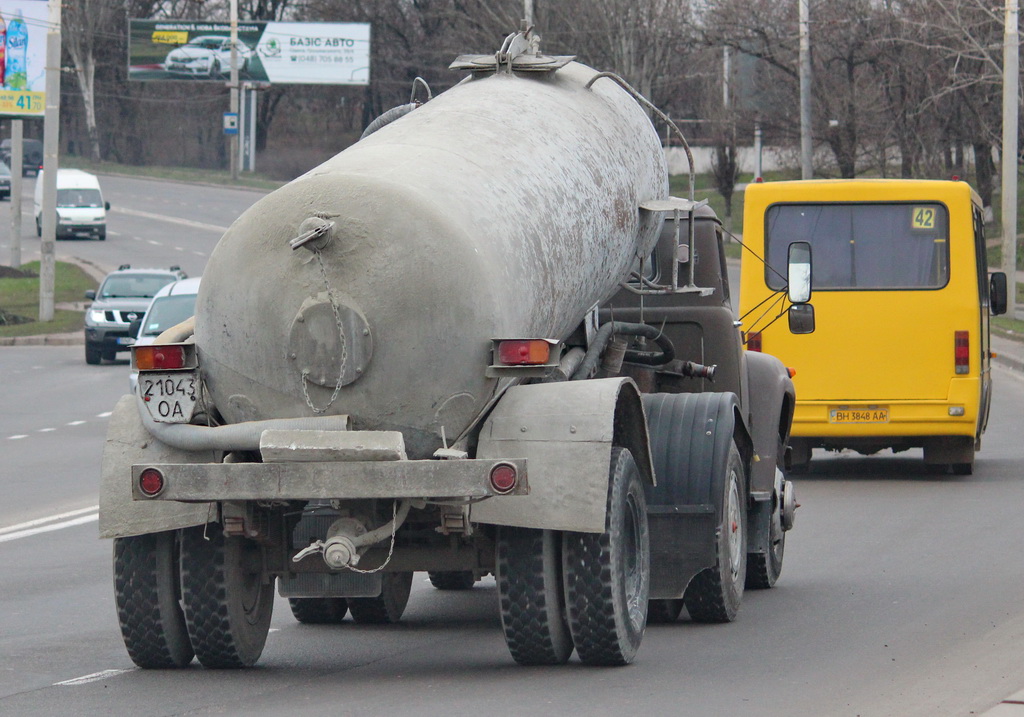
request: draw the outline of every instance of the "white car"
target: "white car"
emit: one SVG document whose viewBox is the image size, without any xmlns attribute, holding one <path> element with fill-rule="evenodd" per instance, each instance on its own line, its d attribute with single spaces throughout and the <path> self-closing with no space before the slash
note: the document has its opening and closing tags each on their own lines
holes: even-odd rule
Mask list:
<svg viewBox="0 0 1024 717">
<path fill-rule="evenodd" d="M 196 299 L 201 277 L 183 279 L 167 284 L 156 293 L 149 305 L 134 336 L 134 346 L 151 345 L 161 333 L 194 315 Z M 137 371 L 132 371 L 129 378 L 129 386 L 131 394 L 135 392 L 138 376 Z"/>
<path fill-rule="evenodd" d="M 168 54 L 163 64 L 164 70 L 171 74 L 202 78 L 217 78 L 229 72 L 231 60 L 231 43 L 229 37 L 217 35 L 205 35 L 192 38 L 186 44 L 176 48 Z M 240 72 L 246 71 L 254 50 L 240 41 L 237 45 L 237 65 Z"/>
</svg>

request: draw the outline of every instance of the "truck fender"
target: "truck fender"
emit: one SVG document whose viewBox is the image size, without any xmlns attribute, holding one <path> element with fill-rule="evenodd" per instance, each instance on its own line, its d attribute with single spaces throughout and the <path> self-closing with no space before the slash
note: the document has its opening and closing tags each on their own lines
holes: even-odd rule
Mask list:
<svg viewBox="0 0 1024 717">
<path fill-rule="evenodd" d="M 787 369 L 776 357 L 767 354 L 744 351 L 749 384 L 748 397 L 748 422 L 756 458 L 752 461 L 750 478 L 752 495 L 757 499 L 769 500 L 775 485 L 775 468 L 784 468 L 784 456 L 789 437 L 795 403 L 795 389 Z"/>
<path fill-rule="evenodd" d="M 182 503 L 170 501 L 133 501 L 131 487 L 131 468 L 133 464 L 150 463 L 201 463 L 218 462 L 213 450 L 188 452 L 173 448 L 155 440 L 144 427 L 133 395 L 125 394 L 117 403 L 110 418 L 102 462 L 99 508 L 99 530 L 101 538 L 117 538 L 189 527 L 206 523 L 215 505 L 210 503 Z"/>
<path fill-rule="evenodd" d="M 750 464 L 750 441 L 739 410 L 739 401 L 735 393 L 663 393 L 644 395 L 643 402 L 649 424 L 651 448 L 657 485 L 647 490 L 647 502 L 651 547 L 651 598 L 674 599 L 682 597 L 691 579 L 704 568 L 713 567 L 717 560 L 715 537 L 722 520 L 724 487 L 731 445 L 735 442 L 746 466 Z"/>
<path fill-rule="evenodd" d="M 595 533 L 604 532 L 610 458 L 613 445 L 631 450 L 645 484 L 653 484 L 653 473 L 646 425 L 639 391 L 630 378 L 613 378 L 526 385 L 509 388 L 481 428 L 476 458 L 526 458 L 531 495 L 495 497 L 472 506 L 471 520 L 480 523 L 543 529 Z"/>
</svg>

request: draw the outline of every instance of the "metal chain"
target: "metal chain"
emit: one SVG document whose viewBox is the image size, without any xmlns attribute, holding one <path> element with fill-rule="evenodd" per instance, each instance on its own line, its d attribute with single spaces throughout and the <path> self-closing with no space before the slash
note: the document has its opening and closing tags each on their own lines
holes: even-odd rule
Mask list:
<svg viewBox="0 0 1024 717">
<path fill-rule="evenodd" d="M 347 361 L 347 342 L 339 308 L 337 304 L 333 290 L 329 282 L 321 251 L 317 248 L 314 252 L 327 292 L 329 302 L 333 312 L 338 330 L 341 347 L 341 357 L 338 380 L 331 396 L 326 406 L 319 408 L 314 405 L 308 392 L 307 385 L 309 370 L 303 370 L 301 377 L 303 395 L 307 404 L 315 414 L 324 414 L 335 401 L 340 393 Z"/>
<path fill-rule="evenodd" d="M 397 520 L 397 510 L 398 502 L 396 499 L 393 503 L 392 531 L 389 552 L 385 561 L 377 568 L 369 570 L 363 570 L 350 566 L 347 569 L 354 572 L 364 574 L 370 574 L 378 572 L 384 569 L 389 563 L 392 558 L 393 552 L 395 545 L 395 537 L 398 529 Z"/>
</svg>

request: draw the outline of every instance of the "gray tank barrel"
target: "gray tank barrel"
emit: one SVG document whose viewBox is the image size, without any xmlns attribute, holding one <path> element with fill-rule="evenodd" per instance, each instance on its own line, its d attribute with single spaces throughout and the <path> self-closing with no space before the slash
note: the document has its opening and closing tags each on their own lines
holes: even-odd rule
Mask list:
<svg viewBox="0 0 1024 717">
<path fill-rule="evenodd" d="M 605 78 L 586 86 L 598 73 L 572 62 L 556 72 L 475 74 L 256 203 L 231 226 L 210 257 L 197 302 L 196 339 L 206 380 L 218 410 L 230 422 L 330 414 L 349 414 L 357 430 L 402 430 L 411 458 L 429 456 L 440 444 L 441 431 L 456 437 L 473 421 L 494 394 L 497 380 L 486 376 L 492 338 L 567 338 L 593 306 L 614 293 L 638 255 L 646 255 L 657 240 L 661 216 L 639 210 L 641 202 L 668 196 L 667 170 L 660 141 L 644 110 L 624 90 Z"/>
</svg>

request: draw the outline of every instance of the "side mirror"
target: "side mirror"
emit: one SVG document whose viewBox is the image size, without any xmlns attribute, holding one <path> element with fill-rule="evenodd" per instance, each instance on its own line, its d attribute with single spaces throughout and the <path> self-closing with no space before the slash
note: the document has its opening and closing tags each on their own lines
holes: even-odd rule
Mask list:
<svg viewBox="0 0 1024 717">
<path fill-rule="evenodd" d="M 809 243 L 801 241 L 790 243 L 788 253 L 788 270 L 787 274 L 788 294 L 789 301 L 795 305 L 805 304 L 810 301 L 811 295 L 812 274 L 811 247 Z"/>
<path fill-rule="evenodd" d="M 89 300 L 95 300 L 96 296 L 96 291 L 91 289 L 86 291 L 85 292 L 85 298 Z"/>
<path fill-rule="evenodd" d="M 129 324 L 129 330 L 128 328 L 129 337 L 134 338 L 138 338 L 139 331 L 142 325 L 143 320 L 142 318 L 138 318 L 133 320 Z"/>
<path fill-rule="evenodd" d="M 105 210 L 109 211 L 111 208 L 110 202 L 109 201 L 105 201 L 104 206 Z"/>
<path fill-rule="evenodd" d="M 990 315 L 1000 315 L 1006 313 L 1008 306 L 1008 294 L 1007 279 L 1004 272 L 992 272 L 989 277 L 989 289 Z"/>
<path fill-rule="evenodd" d="M 809 334 L 814 332 L 815 328 L 815 322 L 814 307 L 810 304 L 795 304 L 789 307 L 788 313 L 789 327 L 791 333 L 796 334 Z"/>
</svg>

